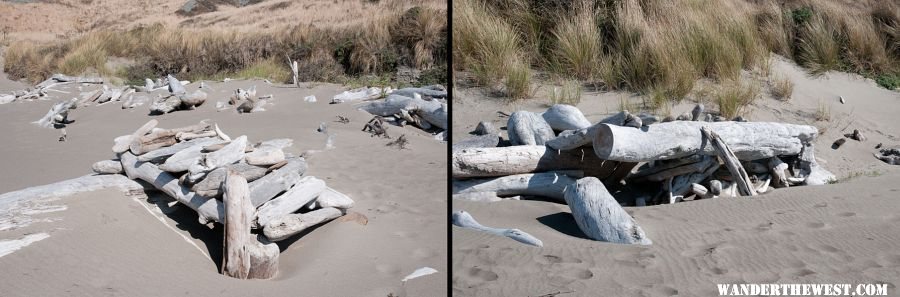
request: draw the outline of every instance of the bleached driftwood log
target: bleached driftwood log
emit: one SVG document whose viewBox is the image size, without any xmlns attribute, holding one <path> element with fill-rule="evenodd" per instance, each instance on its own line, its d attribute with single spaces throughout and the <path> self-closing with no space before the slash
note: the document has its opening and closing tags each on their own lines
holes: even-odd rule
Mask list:
<svg viewBox="0 0 900 297">
<path fill-rule="evenodd" d="M 165 114 L 176 110 L 182 104 L 182 100 L 176 96 L 171 96 L 166 98 L 159 98 L 151 103 L 149 108 L 152 113 L 157 114 Z"/>
<path fill-rule="evenodd" d="M 591 144 L 593 135 L 595 134 L 593 125 L 588 127 L 575 130 L 567 130 L 563 131 L 553 138 L 544 143 L 549 147 L 556 150 L 567 150 L 574 149 Z"/>
<path fill-rule="evenodd" d="M 473 192 L 471 193 L 453 194 L 452 197 L 454 199 L 470 201 L 479 202 L 495 202 L 507 200 L 521 200 L 521 196 L 503 197 L 499 197 L 496 192 Z"/>
<path fill-rule="evenodd" d="M 191 165 L 198 163 L 202 155 L 203 148 L 210 145 L 220 144 L 224 144 L 224 142 L 214 141 L 212 144 L 203 142 L 190 144 L 187 148 L 181 149 L 165 159 L 164 163 L 159 165 L 159 169 L 169 172 L 181 172 L 188 171 Z"/>
<path fill-rule="evenodd" d="M 342 211 L 336 208 L 328 207 L 305 213 L 287 214 L 273 219 L 263 228 L 263 232 L 267 238 L 273 241 L 279 241 L 284 240 L 311 227 L 330 220 L 334 219 L 343 215 Z"/>
<path fill-rule="evenodd" d="M 294 60 L 291 60 L 288 56 L 288 63 L 291 69 L 293 84 L 298 87 L 299 87 L 299 72 L 298 61 Z"/>
<path fill-rule="evenodd" d="M 202 105 L 206 101 L 207 97 L 206 93 L 200 90 L 196 90 L 194 93 L 181 95 L 180 99 L 182 103 L 185 107 L 192 108 Z"/>
<path fill-rule="evenodd" d="M 555 134 L 549 124 L 538 114 L 528 111 L 516 111 L 510 115 L 507 124 L 507 131 L 510 142 L 515 146 L 520 145 L 543 145 L 548 141 L 554 138 Z"/>
<path fill-rule="evenodd" d="M 462 180 L 454 180 L 452 183 L 452 194 L 462 194 L 484 192 L 492 192 L 499 196 L 514 196 L 523 195 L 540 196 L 550 198 L 560 202 L 565 201 L 564 196 L 566 188 L 571 187 L 576 180 L 566 175 L 553 172 L 544 172 L 546 173 L 523 174 L 512 175 L 493 178 Z"/>
<path fill-rule="evenodd" d="M 97 162 L 92 165 L 92 169 L 95 173 L 100 174 L 118 174 L 123 172 L 123 169 L 119 160 L 103 160 Z"/>
<path fill-rule="evenodd" d="M 333 189 L 327 186 L 324 191 L 319 194 L 315 201 L 316 205 L 321 208 L 326 208 L 331 207 L 341 209 L 348 209 L 354 207 L 354 201 L 348 196 Z"/>
<path fill-rule="evenodd" d="M 364 87 L 362 88 L 345 91 L 339 94 L 334 96 L 331 103 L 344 103 L 353 101 L 366 100 L 371 100 L 381 98 L 384 92 L 381 88 L 374 87 L 368 88 Z"/>
<path fill-rule="evenodd" d="M 641 228 L 636 224 L 634 220 L 609 193 L 600 180 L 592 177 L 586 177 L 577 181 L 574 186 L 568 187 L 565 193 L 565 200 L 569 206 L 579 228 L 589 237 L 596 240 L 618 243 L 648 245 L 652 243 Z"/>
<path fill-rule="evenodd" d="M 256 236 L 252 235 L 250 224 L 254 216 L 255 210 L 250 202 L 248 184 L 240 175 L 232 171 L 226 174 L 224 200 L 225 221 L 223 222 L 225 231 L 224 250 L 222 262 L 222 273 L 227 276 L 242 279 L 267 279 L 277 275 L 279 250 L 276 245 L 258 241 Z"/>
<path fill-rule="evenodd" d="M 582 112 L 576 107 L 570 105 L 560 104 L 555 104 L 548 109 L 548 110 L 541 114 L 542 117 L 551 128 L 557 131 L 572 130 L 576 130 L 589 127 L 591 124 L 584 116 Z"/>
<path fill-rule="evenodd" d="M 299 181 L 308 168 L 304 158 L 293 158 L 287 160 L 287 164 L 280 168 L 251 183 L 250 182 L 251 200 L 255 208 L 259 207 L 276 196 L 278 194 L 289 189 Z"/>
<path fill-rule="evenodd" d="M 804 143 L 811 143 L 818 134 L 818 129 L 812 126 L 775 123 L 753 122 L 717 122 L 713 123 L 678 121 L 657 124 L 639 129 L 604 124 L 596 126 L 596 132 L 591 136 L 594 150 L 599 158 L 609 160 L 636 162 L 679 158 L 699 153 L 710 155 L 716 155 L 714 148 L 706 143 L 700 132 L 701 127 L 707 126 L 718 134 L 740 160 L 756 160 L 781 155 L 798 155 Z"/>
<path fill-rule="evenodd" d="M 603 167 L 604 161 L 598 158 L 588 149 L 557 151 L 549 149 L 545 146 L 519 146 L 488 148 L 481 148 L 465 149 L 452 152 L 452 174 L 454 178 L 462 178 L 502 176 L 525 173 L 561 170 L 583 170 L 586 175 L 604 178 L 610 174 L 615 167 Z"/>
<path fill-rule="evenodd" d="M 255 166 L 244 163 L 237 163 L 218 168 L 208 173 L 202 180 L 191 187 L 191 190 L 205 197 L 219 197 L 222 193 L 221 186 L 229 171 L 235 172 L 249 182 L 251 182 L 263 177 L 267 172 L 267 168 L 263 167 Z"/>
<path fill-rule="evenodd" d="M 832 173 L 828 171 L 820 165 L 819 165 L 814 156 L 814 146 L 812 143 L 808 143 L 803 147 L 802 152 L 798 155 L 800 156 L 799 169 L 800 177 L 805 177 L 804 184 L 807 185 L 823 185 L 835 180 L 836 178 Z"/>
<path fill-rule="evenodd" d="M 742 195 L 750 196 L 754 196 L 757 194 L 753 187 L 748 174 L 730 148 L 720 137 L 716 132 L 705 126 L 701 127 L 701 131 L 705 139 L 713 145 L 713 146 L 733 177 L 733 181 L 737 184 L 738 188 Z"/>
<path fill-rule="evenodd" d="M 17 202 L 32 199 L 39 199 L 55 197 L 64 197 L 79 193 L 93 191 L 110 188 L 114 188 L 130 194 L 143 193 L 144 189 L 143 185 L 122 175 L 87 175 L 46 185 L 37 186 L 0 194 L 0 212 L 2 212 Z"/>
<path fill-rule="evenodd" d="M 326 190 L 325 182 L 314 177 L 308 176 L 303 178 L 283 194 L 265 203 L 258 208 L 256 226 L 262 227 L 268 225 L 269 221 L 292 213 L 300 209 L 315 199 Z"/>
<path fill-rule="evenodd" d="M 452 147 L 452 151 L 458 151 L 463 149 L 476 148 L 491 148 L 499 146 L 500 138 L 499 134 L 487 134 L 485 135 L 478 135 L 470 137 L 458 142 L 454 143 Z"/>
<path fill-rule="evenodd" d="M 173 94 L 174 95 L 182 95 L 186 94 L 186 91 L 184 87 L 181 82 L 172 75 L 168 73 L 167 78 L 168 88 L 169 92 Z"/>
<path fill-rule="evenodd" d="M 447 98 L 448 94 L 446 90 L 439 90 L 424 88 L 404 88 L 392 91 L 391 94 L 394 94 L 402 96 L 413 97 L 417 94 L 424 96 L 435 98 Z"/>
<path fill-rule="evenodd" d="M 89 77 L 81 77 L 69 76 L 61 74 L 54 74 L 50 79 L 57 82 L 71 82 L 75 83 L 96 84 L 104 84 L 103 79 L 98 77 L 97 78 Z"/>
<path fill-rule="evenodd" d="M 46 115 L 40 119 L 34 122 L 32 122 L 42 127 L 49 128 L 53 127 L 55 125 L 62 125 L 66 124 L 68 115 L 68 111 L 71 109 L 75 109 L 77 99 L 73 97 L 73 99 L 65 101 L 60 102 L 53 105 Z"/>
<path fill-rule="evenodd" d="M 769 171 L 773 178 L 772 183 L 775 188 L 787 187 L 791 186 L 790 185 L 787 180 L 788 175 L 787 171 L 789 167 L 788 164 L 784 163 L 780 158 L 776 156 L 769 159 L 768 163 Z"/>
<path fill-rule="evenodd" d="M 247 136 L 240 136 L 221 149 L 210 153 L 202 154 L 199 162 L 191 165 L 188 169 L 189 179 L 196 181 L 198 181 L 210 171 L 225 165 L 236 163 L 244 158 L 247 145 Z"/>
<path fill-rule="evenodd" d="M 540 247 L 544 246 L 543 245 L 542 241 L 529 234 L 517 229 L 507 229 L 487 227 L 480 224 L 466 211 L 455 211 L 452 215 L 452 224 L 459 227 L 472 229 L 499 236 L 503 236 L 525 244 Z"/>
<path fill-rule="evenodd" d="M 129 178 L 142 180 L 149 183 L 159 190 L 165 193 L 179 202 L 189 207 L 197 212 L 201 223 L 206 223 L 212 221 L 221 222 L 224 215 L 224 211 L 222 203 L 215 199 L 210 199 L 197 194 L 184 187 L 179 184 L 178 178 L 168 173 L 158 169 L 156 165 L 148 162 L 142 162 L 137 160 L 136 156 L 129 152 L 125 152 L 120 155 L 124 171 Z"/>
<path fill-rule="evenodd" d="M 282 149 L 277 147 L 271 146 L 260 146 L 250 153 L 246 154 L 245 159 L 248 164 L 255 165 L 263 166 L 272 165 L 280 162 L 285 160 L 285 155 Z"/>
<path fill-rule="evenodd" d="M 372 102 L 362 105 L 359 109 L 374 115 L 383 116 L 390 116 L 399 114 L 403 111 L 410 113 L 414 113 L 420 116 L 429 123 L 442 129 L 446 130 L 448 126 L 447 117 L 447 105 L 435 100 L 426 100 L 416 97 L 409 97 L 398 95 L 390 95 L 384 100 Z"/>
<path fill-rule="evenodd" d="M 156 119 L 152 119 L 140 127 L 132 134 L 127 136 L 121 137 L 115 139 L 115 143 L 112 149 L 114 153 L 122 153 L 129 150 L 130 146 L 135 140 L 148 133 L 152 130 L 158 125 L 158 121 Z"/>
</svg>

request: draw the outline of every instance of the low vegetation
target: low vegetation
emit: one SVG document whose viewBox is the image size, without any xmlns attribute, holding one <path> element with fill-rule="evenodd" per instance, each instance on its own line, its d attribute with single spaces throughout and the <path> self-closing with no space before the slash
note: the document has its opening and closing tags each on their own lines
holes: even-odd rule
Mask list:
<svg viewBox="0 0 900 297">
<path fill-rule="evenodd" d="M 605 86 L 609 89 L 626 89 L 655 98 L 679 101 L 693 91 L 695 82 L 705 78 L 719 84 L 740 79 L 742 71 L 757 69 L 767 73 L 770 52 L 795 60 L 813 74 L 834 70 L 858 73 L 874 79 L 887 88 L 897 85 L 900 71 L 900 3 L 893 1 L 876 1 L 800 0 L 792 1 L 756 0 L 719 1 L 713 0 L 571 0 L 557 1 L 535 0 L 464 0 L 454 2 L 454 70 L 472 72 L 482 86 L 490 86 L 507 83 L 507 70 L 524 65 L 557 76 Z M 789 98 L 790 83 L 779 82 L 775 91 L 783 98 Z"/>
<path fill-rule="evenodd" d="M 822 121 L 827 122 L 831 120 L 831 112 L 829 107 L 824 101 L 820 101 L 818 104 L 815 114 L 815 120 L 818 121 Z"/>
<path fill-rule="evenodd" d="M 577 80 L 564 80 L 560 86 L 554 86 L 549 93 L 550 105 L 559 104 L 577 105 L 581 101 L 582 91 L 582 84 Z"/>
<path fill-rule="evenodd" d="M 711 101 L 716 104 L 720 115 L 727 119 L 732 119 L 736 117 L 745 115 L 745 109 L 759 97 L 760 91 L 759 86 L 751 82 L 744 82 L 737 80 L 733 81 L 723 82 L 712 94 L 713 97 Z"/>
<path fill-rule="evenodd" d="M 170 73 L 189 80 L 229 77 L 234 78 L 257 77 L 285 83 L 290 79 L 288 58 L 299 61 L 300 80 L 342 82 L 352 77 L 367 75 L 393 75 L 399 66 L 408 66 L 430 74 L 428 78 L 434 80 L 433 69 L 446 69 L 447 27 L 446 11 L 415 7 L 373 21 L 369 24 L 344 28 L 321 28 L 305 25 L 259 32 L 241 32 L 209 29 L 203 30 L 170 29 L 157 24 L 125 31 L 93 31 L 76 37 L 49 43 L 17 42 L 12 44 L 5 53 L 4 71 L 13 79 L 25 78 L 33 82 L 40 81 L 57 72 L 74 75 L 91 72 L 103 75 L 123 75 L 126 81 L 133 82 Z M 107 67 L 112 57 L 129 59 L 135 62 L 123 68 Z"/>
<path fill-rule="evenodd" d="M 794 88 L 794 83 L 788 78 L 776 77 L 771 85 L 771 92 L 773 97 L 780 100 L 788 100 L 792 96 Z"/>
</svg>

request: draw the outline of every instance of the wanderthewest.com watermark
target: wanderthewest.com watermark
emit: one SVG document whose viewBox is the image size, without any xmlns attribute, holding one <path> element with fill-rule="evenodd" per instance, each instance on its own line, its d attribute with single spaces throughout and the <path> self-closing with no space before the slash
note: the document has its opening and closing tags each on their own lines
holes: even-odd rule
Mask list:
<svg viewBox="0 0 900 297">
<path fill-rule="evenodd" d="M 855 285 L 847 284 L 717 284 L 718 290 L 720 296 L 757 296 L 761 295 L 772 296 L 887 296 L 887 284 L 859 284 Z"/>
</svg>

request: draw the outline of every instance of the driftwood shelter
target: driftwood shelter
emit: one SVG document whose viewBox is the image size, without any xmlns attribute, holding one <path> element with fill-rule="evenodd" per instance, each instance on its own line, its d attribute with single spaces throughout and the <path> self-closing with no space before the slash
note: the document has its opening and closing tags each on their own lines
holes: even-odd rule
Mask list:
<svg viewBox="0 0 900 297">
<path fill-rule="evenodd" d="M 670 118 L 662 121 L 651 115 L 635 115 L 623 110 L 596 123 L 589 122 L 577 107 L 566 105 L 555 105 L 543 112 L 517 111 L 510 115 L 507 122 L 508 139 L 504 140 L 490 122 L 480 122 L 474 136 L 454 143 L 451 163 L 454 199 L 489 202 L 535 196 L 568 205 L 578 227 L 591 239 L 625 244 L 652 244 L 651 240 L 622 206 L 644 206 L 723 197 L 756 196 L 782 187 L 825 184 L 835 177 L 816 162 L 813 145 L 819 130 L 813 126 L 766 122 L 722 121 L 720 117 L 705 115 L 703 107 L 698 105 L 692 113 L 675 120 Z M 538 246 L 540 241 L 521 231 L 507 232 L 477 224 L 469 214 L 463 211 L 455 214 L 452 219 L 455 225 L 506 236 L 518 241 Z"/>
</svg>

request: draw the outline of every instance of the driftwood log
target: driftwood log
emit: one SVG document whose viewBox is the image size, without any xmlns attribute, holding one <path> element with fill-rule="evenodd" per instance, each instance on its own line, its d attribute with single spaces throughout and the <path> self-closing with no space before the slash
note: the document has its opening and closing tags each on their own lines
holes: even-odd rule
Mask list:
<svg viewBox="0 0 900 297">
<path fill-rule="evenodd" d="M 645 126 L 641 129 L 604 124 L 596 126 L 595 133 L 591 136 L 594 150 L 599 158 L 609 160 L 636 162 L 671 159 L 683 157 L 699 153 L 710 155 L 716 155 L 715 149 L 706 143 L 700 132 L 701 127 L 707 126 L 718 134 L 740 160 L 756 160 L 781 155 L 796 155 L 800 153 L 804 143 L 811 143 L 818 134 L 818 129 L 812 126 L 775 123 L 751 122 L 717 122 L 713 123 L 680 121 Z"/>
<path fill-rule="evenodd" d="M 553 130 L 549 124 L 538 114 L 528 111 L 517 111 L 510 115 L 507 124 L 507 131 L 510 142 L 515 146 L 520 145 L 543 145 L 548 141 L 555 137 Z"/>
<path fill-rule="evenodd" d="M 92 169 L 95 173 L 100 174 L 118 174 L 123 172 L 123 170 L 120 160 L 104 160 L 96 162 L 92 165 Z"/>
<path fill-rule="evenodd" d="M 266 237 L 273 241 L 279 241 L 284 240 L 311 227 L 330 220 L 334 219 L 343 215 L 340 209 L 329 207 L 324 208 L 305 213 L 289 214 L 278 217 L 273 219 L 264 227 L 263 231 Z"/>
<path fill-rule="evenodd" d="M 291 214 L 316 199 L 320 194 L 326 190 L 325 182 L 314 177 L 308 176 L 303 178 L 292 187 L 280 196 L 265 203 L 258 208 L 256 226 L 262 227 L 267 226 L 270 221 L 276 218 Z"/>
<path fill-rule="evenodd" d="M 589 237 L 596 240 L 618 243 L 648 245 L 652 242 L 634 220 L 609 193 L 600 180 L 592 177 L 586 177 L 577 181 L 572 187 L 568 187 L 565 193 L 565 200 L 569 206 L 579 228 Z"/>
<path fill-rule="evenodd" d="M 452 215 L 452 224 L 459 227 L 476 230 L 499 236 L 503 236 L 525 244 L 540 247 L 544 246 L 543 245 L 542 241 L 533 236 L 518 229 L 507 229 L 487 227 L 480 224 L 466 211 L 455 211 Z"/>
<path fill-rule="evenodd" d="M 250 183 L 251 201 L 256 208 L 267 202 L 276 196 L 276 195 L 289 189 L 299 181 L 307 169 L 307 164 L 304 158 L 293 158 L 287 160 L 287 164 L 280 168 L 255 181 Z"/>
<path fill-rule="evenodd" d="M 459 194 L 465 194 L 483 192 L 491 192 L 498 196 L 511 196 L 526 195 L 547 197 L 555 200 L 559 202 L 563 202 L 566 188 L 571 187 L 575 180 L 567 175 L 553 172 L 543 172 L 545 173 L 522 174 L 483 179 L 459 180 L 454 180 L 452 184 L 452 192 L 454 195 Z"/>
<path fill-rule="evenodd" d="M 452 178 L 464 178 L 502 176 L 526 173 L 562 170 L 583 170 L 585 175 L 605 178 L 611 174 L 616 166 L 601 166 L 607 162 L 598 158 L 588 149 L 584 149 L 561 151 L 552 150 L 542 145 L 530 145 L 526 146 L 519 146 L 465 149 L 452 152 Z"/>
<path fill-rule="evenodd" d="M 267 172 L 267 168 L 258 166 L 251 165 L 244 163 L 237 163 L 218 168 L 208 173 L 202 180 L 191 187 L 191 190 L 205 197 L 218 197 L 223 194 L 221 187 L 222 183 L 224 182 L 228 172 L 235 172 L 249 182 L 255 181 L 264 176 Z"/>
<path fill-rule="evenodd" d="M 235 172 L 231 171 L 226 174 L 224 197 L 225 218 L 224 225 L 225 233 L 223 258 L 221 267 L 223 275 L 241 279 L 267 279 L 277 275 L 279 250 L 277 245 L 260 242 L 251 232 L 251 223 L 255 211 L 250 201 L 247 181 Z"/>
<path fill-rule="evenodd" d="M 546 122 L 552 129 L 557 131 L 572 130 L 576 130 L 589 127 L 591 124 L 584 116 L 580 110 L 574 106 L 562 104 L 556 104 L 551 107 L 541 115 Z"/>
<path fill-rule="evenodd" d="M 167 172 L 162 171 L 154 164 L 147 162 L 141 162 L 130 152 L 126 152 L 120 155 L 124 171 L 129 178 L 134 179 L 140 179 L 152 185 L 157 189 L 165 193 L 179 202 L 189 207 L 197 212 L 201 223 L 216 222 L 221 222 L 224 215 L 224 209 L 222 203 L 215 199 L 211 199 L 200 195 L 179 184 L 179 179 Z"/>
<path fill-rule="evenodd" d="M 354 201 L 348 196 L 333 189 L 327 186 L 324 191 L 320 193 L 318 197 L 316 198 L 315 203 L 319 208 L 326 208 L 331 207 L 341 209 L 343 210 L 351 208 L 354 206 Z"/>
</svg>

